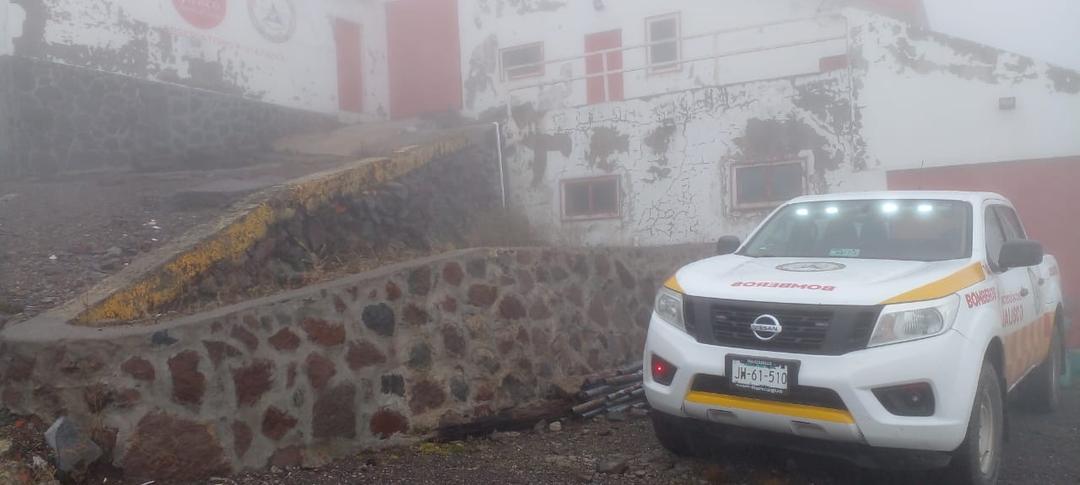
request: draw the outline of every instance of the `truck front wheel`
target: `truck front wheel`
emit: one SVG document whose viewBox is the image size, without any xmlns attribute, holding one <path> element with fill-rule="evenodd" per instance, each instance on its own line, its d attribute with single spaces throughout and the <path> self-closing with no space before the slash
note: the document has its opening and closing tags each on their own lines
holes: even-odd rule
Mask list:
<svg viewBox="0 0 1080 485">
<path fill-rule="evenodd" d="M 1004 413 L 1002 393 L 997 371 L 990 361 L 984 361 L 965 439 L 959 448 L 954 452 L 949 471 L 952 476 L 951 482 L 975 485 L 991 485 L 997 482 L 1001 462 L 1004 432 Z"/>
<path fill-rule="evenodd" d="M 655 435 L 662 446 L 675 455 L 687 457 L 698 456 L 700 452 L 701 437 L 698 431 L 686 425 L 685 420 L 653 410 L 650 414 Z"/>
<path fill-rule="evenodd" d="M 1064 369 L 1062 365 L 1063 357 L 1063 341 L 1056 325 L 1052 332 L 1052 336 L 1047 359 L 1029 375 L 1027 379 L 1029 384 L 1025 390 L 1025 398 L 1030 407 L 1037 412 L 1050 413 L 1057 410 L 1060 399 L 1060 378 Z"/>
</svg>

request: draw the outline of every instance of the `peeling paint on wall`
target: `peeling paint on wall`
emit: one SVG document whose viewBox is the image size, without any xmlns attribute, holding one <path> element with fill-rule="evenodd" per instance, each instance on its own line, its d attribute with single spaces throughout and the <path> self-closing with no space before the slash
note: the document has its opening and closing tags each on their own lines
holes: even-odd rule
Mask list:
<svg viewBox="0 0 1080 485">
<path fill-rule="evenodd" d="M 535 187 L 539 186 L 544 180 L 547 168 L 549 151 L 558 151 L 565 157 L 569 157 L 573 148 L 573 143 L 570 137 L 566 134 L 531 134 L 526 136 L 524 143 L 533 151 L 534 157 L 532 163 L 532 174 L 533 176 L 531 185 Z"/>
<path fill-rule="evenodd" d="M 614 170 L 617 164 L 617 160 L 612 159 L 616 153 L 621 153 L 626 154 L 629 150 L 629 135 L 622 134 L 612 128 L 603 126 L 593 128 L 588 151 L 586 157 L 591 166 L 598 168 L 606 172 L 610 172 Z"/>
<path fill-rule="evenodd" d="M 1048 66 L 1046 73 L 1047 77 L 1055 90 L 1062 93 L 1075 94 L 1080 93 L 1080 73 L 1055 66 Z"/>
<path fill-rule="evenodd" d="M 661 125 L 657 127 L 643 139 L 643 143 L 651 149 L 656 158 L 650 161 L 651 165 L 648 169 L 649 177 L 643 179 L 644 182 L 651 184 L 665 179 L 669 177 L 672 171 L 669 166 L 668 152 L 677 127 L 673 120 L 669 119 L 663 121 Z"/>
<path fill-rule="evenodd" d="M 516 9 L 518 15 L 524 15 L 539 12 L 554 12 L 565 7 L 567 2 L 552 0 L 504 0 L 508 5 Z"/>
<path fill-rule="evenodd" d="M 850 10 L 844 13 L 851 25 L 853 110 L 852 129 L 862 143 L 854 145 L 860 159 L 868 160 L 868 174 L 890 170 L 1076 155 L 1080 151 L 1080 140 L 1073 136 L 1080 120 L 1080 74 L 1055 67 L 1044 62 L 944 35 L 909 27 L 895 20 Z M 998 110 L 998 100 L 1003 97 L 1015 98 L 1020 108 L 1006 111 Z"/>
<path fill-rule="evenodd" d="M 464 82 L 465 106 L 470 109 L 474 108 L 477 97 L 481 94 L 487 92 L 493 92 L 495 88 L 494 77 L 497 64 L 497 54 L 498 46 L 495 35 L 490 35 L 484 42 L 474 48 L 470 56 L 467 75 Z"/>
<path fill-rule="evenodd" d="M 736 213 L 727 208 L 725 179 L 729 162 L 762 161 L 776 151 L 788 159 L 802 156 L 800 152 L 812 150 L 826 160 L 825 167 L 851 168 L 850 114 L 842 117 L 838 106 L 851 106 L 850 100 L 827 97 L 849 98 L 850 79 L 844 70 L 794 80 L 784 79 L 702 89 L 578 108 L 563 108 L 540 112 L 530 104 L 516 106 L 512 111 L 514 128 L 508 137 L 517 147 L 506 152 L 511 166 L 509 176 L 516 203 L 523 207 L 540 232 L 548 233 L 555 241 L 570 244 L 661 244 L 666 241 L 710 241 L 721 235 L 750 229 L 762 212 Z M 609 173 L 620 176 L 622 198 L 621 219 L 562 223 L 557 181 Z M 761 130 L 753 120 L 780 122 L 780 128 L 792 131 L 795 137 L 781 138 L 781 150 L 761 140 L 762 149 L 755 151 Z M 541 157 L 543 174 L 535 163 L 538 135 L 559 136 L 568 152 L 547 150 L 549 156 Z M 735 140 L 752 140 L 746 151 Z M 812 186 L 819 187 L 821 178 L 816 176 Z"/>
<path fill-rule="evenodd" d="M 249 26 L 246 9 L 234 9 L 221 25 L 211 30 L 203 30 L 186 23 L 169 0 L 122 1 L 118 0 L 9 0 L 27 13 L 21 25 L 22 35 L 13 39 L 14 55 L 138 78 L 216 91 L 301 109 L 337 114 L 339 109 L 336 46 L 333 31 L 326 23 L 327 18 L 345 18 L 364 23 L 363 45 L 366 52 L 373 53 L 365 67 L 365 105 L 368 113 L 377 114 L 389 92 L 386 62 L 385 12 L 382 4 L 344 5 L 332 0 L 314 1 L 298 14 L 299 29 L 293 38 L 283 43 L 270 42 Z"/>
</svg>

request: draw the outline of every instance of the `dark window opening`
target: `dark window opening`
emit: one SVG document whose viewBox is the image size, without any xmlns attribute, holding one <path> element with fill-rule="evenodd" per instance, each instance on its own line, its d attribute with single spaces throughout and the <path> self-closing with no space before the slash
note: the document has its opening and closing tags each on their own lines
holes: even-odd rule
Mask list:
<svg viewBox="0 0 1080 485">
<path fill-rule="evenodd" d="M 1006 206 L 1000 205 L 995 205 L 986 208 L 985 214 L 986 224 L 986 245 L 987 257 L 990 267 L 995 271 L 1000 271 L 998 261 L 1002 247 L 1006 241 L 1022 240 L 1026 239 L 1026 235 L 1014 210 Z"/>
<path fill-rule="evenodd" d="M 679 38 L 680 32 L 679 17 L 675 14 L 651 18 L 646 21 L 648 42 L 648 62 L 652 71 L 659 71 L 677 69 L 680 58 L 680 45 Z"/>
<path fill-rule="evenodd" d="M 545 70 L 543 65 L 544 57 L 544 47 L 542 42 L 506 48 L 501 51 L 501 60 L 505 77 L 508 79 L 515 79 L 540 76 L 544 75 Z"/>
<path fill-rule="evenodd" d="M 1023 228 L 1015 211 L 1011 208 L 1007 206 L 994 206 L 996 211 L 1006 232 L 1007 240 L 1026 240 L 1027 238 Z"/>
<path fill-rule="evenodd" d="M 998 263 L 998 257 L 1006 239 L 1005 232 L 995 212 L 990 206 L 985 211 L 986 248 L 988 261 L 992 269 L 996 270 L 999 268 Z"/>
<path fill-rule="evenodd" d="M 619 180 L 615 177 L 573 180 L 562 181 L 563 203 L 563 216 L 567 219 L 592 218 L 611 218 L 619 216 Z"/>
<path fill-rule="evenodd" d="M 802 161 L 769 164 L 738 166 L 734 167 L 735 208 L 763 208 L 774 207 L 791 199 L 805 194 L 805 171 Z"/>
</svg>

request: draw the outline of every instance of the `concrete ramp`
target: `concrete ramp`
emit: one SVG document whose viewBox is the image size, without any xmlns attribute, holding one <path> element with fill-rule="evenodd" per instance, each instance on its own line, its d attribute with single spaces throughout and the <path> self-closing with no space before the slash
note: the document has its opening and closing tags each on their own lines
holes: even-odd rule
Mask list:
<svg viewBox="0 0 1080 485">
<path fill-rule="evenodd" d="M 299 215 L 316 213 L 343 199 L 355 198 L 391 183 L 431 163 L 463 151 L 483 136 L 474 129 L 457 129 L 427 135 L 428 140 L 421 144 L 395 149 L 386 156 L 360 159 L 331 170 L 314 174 L 252 194 L 230 208 L 215 221 L 198 227 L 177 240 L 136 260 L 121 272 L 107 279 L 74 301 L 53 312 L 57 316 L 85 326 L 105 326 L 137 322 L 155 321 L 179 310 L 175 304 L 182 298 L 199 299 L 195 286 L 212 268 L 223 268 L 252 257 L 252 250 Z"/>
</svg>

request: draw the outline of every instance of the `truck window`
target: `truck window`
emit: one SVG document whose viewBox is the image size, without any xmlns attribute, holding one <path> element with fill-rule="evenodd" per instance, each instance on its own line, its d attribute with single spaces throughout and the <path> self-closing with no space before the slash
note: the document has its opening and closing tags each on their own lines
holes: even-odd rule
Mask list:
<svg viewBox="0 0 1080 485">
<path fill-rule="evenodd" d="M 1022 240 L 1027 239 L 1022 226 L 1016 213 L 1013 209 L 1007 206 L 999 205 L 992 207 L 997 214 L 1002 226 L 1007 241 L 1016 240 Z"/>
<path fill-rule="evenodd" d="M 969 258 L 971 254 L 971 205 L 961 201 L 927 200 L 848 200 L 793 204 L 785 206 L 769 219 L 753 237 L 740 254 L 753 257 L 801 257 L 848 258 L 935 261 Z"/>
<path fill-rule="evenodd" d="M 1005 232 L 998 217 L 997 211 L 994 210 L 994 205 L 986 208 L 985 215 L 986 245 L 987 259 L 992 269 L 997 271 L 999 267 L 997 262 L 1002 247 L 1006 239 Z"/>
</svg>

